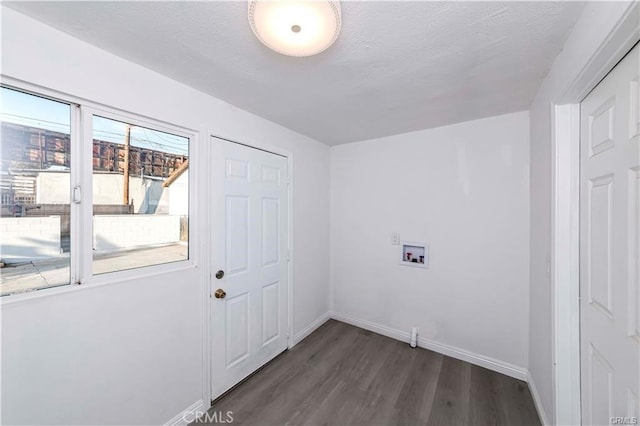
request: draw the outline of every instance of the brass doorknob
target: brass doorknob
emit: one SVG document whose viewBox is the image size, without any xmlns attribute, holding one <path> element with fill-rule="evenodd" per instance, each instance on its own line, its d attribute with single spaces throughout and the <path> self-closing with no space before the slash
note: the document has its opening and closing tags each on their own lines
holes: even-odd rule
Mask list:
<svg viewBox="0 0 640 426">
<path fill-rule="evenodd" d="M 226 292 L 222 289 L 217 289 L 214 294 L 215 298 L 222 299 L 226 297 Z"/>
</svg>

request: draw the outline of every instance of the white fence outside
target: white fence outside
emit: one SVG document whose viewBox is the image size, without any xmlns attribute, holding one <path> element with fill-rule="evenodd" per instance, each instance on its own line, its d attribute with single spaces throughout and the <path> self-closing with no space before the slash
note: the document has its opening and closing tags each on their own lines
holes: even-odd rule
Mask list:
<svg viewBox="0 0 640 426">
<path fill-rule="evenodd" d="M 93 242 L 95 251 L 115 251 L 140 247 L 146 247 L 167 244 L 176 244 L 180 242 L 180 215 L 98 215 L 93 217 L 94 240 Z M 0 259 L 5 262 L 12 263 L 34 261 L 55 258 L 61 256 L 61 242 L 60 234 L 61 220 L 60 216 L 49 216 L 47 217 L 6 217 L 0 218 Z"/>
<path fill-rule="evenodd" d="M 178 243 L 180 242 L 180 215 L 152 215 L 136 214 L 134 215 L 98 215 L 93 217 L 94 240 L 93 244 L 96 251 L 115 251 L 123 249 L 156 245 Z"/>
<path fill-rule="evenodd" d="M 60 256 L 61 252 L 60 235 L 60 216 L 50 216 L 48 217 L 6 217 L 0 218 L 0 258 L 6 262 L 23 262 L 51 258 Z"/>
<path fill-rule="evenodd" d="M 134 213 L 180 214 L 187 215 L 189 173 L 184 173 L 167 188 L 163 187 L 163 180 L 157 178 L 130 176 L 129 181 L 129 198 L 133 201 Z M 42 204 L 69 204 L 69 197 L 70 177 L 68 172 L 59 172 L 39 171 L 37 178 L 37 197 L 36 202 Z M 120 204 L 123 200 L 123 174 L 95 172 L 92 178 L 93 184 L 93 204 Z"/>
</svg>

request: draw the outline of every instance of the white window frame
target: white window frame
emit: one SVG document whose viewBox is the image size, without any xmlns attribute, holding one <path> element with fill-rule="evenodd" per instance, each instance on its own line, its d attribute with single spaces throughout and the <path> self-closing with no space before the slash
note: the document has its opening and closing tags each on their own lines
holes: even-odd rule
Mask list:
<svg viewBox="0 0 640 426">
<path fill-rule="evenodd" d="M 123 270 L 108 272 L 93 276 L 93 255 L 92 250 L 83 250 L 81 254 L 81 283 L 94 283 L 111 282 L 115 279 L 120 280 L 127 280 L 149 275 L 141 271 L 148 269 L 152 275 L 166 273 L 176 269 L 174 265 L 185 264 L 189 267 L 196 267 L 192 258 L 193 248 L 191 243 L 192 227 L 191 213 L 194 207 L 192 201 L 195 197 L 192 187 L 193 168 L 190 161 L 189 168 L 189 230 L 188 259 L 162 264 L 146 266 Z M 127 113 L 121 113 L 105 107 L 80 106 L 83 130 L 83 141 L 93 141 L 93 117 L 97 116 L 126 123 L 131 125 L 164 132 L 183 137 L 189 138 L 189 159 L 192 155 L 192 146 L 195 135 L 178 127 L 143 118 Z M 85 149 L 81 152 L 82 158 L 82 164 L 86 166 L 81 172 L 84 184 L 83 197 L 81 220 L 83 224 L 92 224 L 93 216 L 93 184 L 92 150 Z M 93 240 L 93 231 L 89 232 L 82 232 L 80 246 L 92 248 Z M 84 147 L 90 146 L 85 142 Z"/>
<path fill-rule="evenodd" d="M 94 102 L 16 79 L 2 76 L 1 86 L 70 105 L 71 111 L 70 142 L 71 146 L 70 161 L 70 190 L 72 195 L 74 187 L 81 187 L 82 199 L 78 205 L 70 200 L 71 249 L 70 254 L 70 284 L 7 295 L 0 298 L 0 306 L 76 291 L 148 277 L 161 276 L 168 273 L 198 268 L 198 257 L 200 253 L 201 237 L 193 230 L 198 228 L 199 220 L 196 199 L 198 181 L 195 177 L 199 173 L 200 161 L 190 161 L 200 157 L 199 140 L 200 133 L 196 130 Z M 189 211 L 188 259 L 163 264 L 144 266 L 136 268 L 93 275 L 92 231 L 93 211 L 92 186 L 93 170 L 92 163 L 93 115 L 99 116 L 151 129 L 178 135 L 189 139 Z"/>
</svg>

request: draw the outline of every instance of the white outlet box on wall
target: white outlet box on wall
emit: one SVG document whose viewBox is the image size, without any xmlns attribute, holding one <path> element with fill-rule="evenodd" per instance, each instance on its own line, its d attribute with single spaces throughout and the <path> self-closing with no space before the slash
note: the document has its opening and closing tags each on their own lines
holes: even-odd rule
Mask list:
<svg viewBox="0 0 640 426">
<path fill-rule="evenodd" d="M 400 247 L 400 264 L 406 266 L 418 267 L 429 269 L 429 245 L 425 243 L 403 241 Z"/>
</svg>

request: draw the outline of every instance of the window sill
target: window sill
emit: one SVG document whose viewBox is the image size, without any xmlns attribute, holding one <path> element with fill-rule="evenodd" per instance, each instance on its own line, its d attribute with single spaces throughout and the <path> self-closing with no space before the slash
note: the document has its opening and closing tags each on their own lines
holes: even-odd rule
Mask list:
<svg viewBox="0 0 640 426">
<path fill-rule="evenodd" d="M 122 283 L 147 278 L 151 278 L 170 274 L 199 269 L 199 266 L 192 260 L 187 260 L 169 264 L 155 265 L 142 268 L 108 273 L 98 275 L 91 277 L 81 284 L 71 284 L 14 294 L 10 294 L 5 296 L 0 297 L 0 306 L 3 307 L 19 303 L 55 296 L 91 289 L 95 289 L 114 284 Z"/>
</svg>

